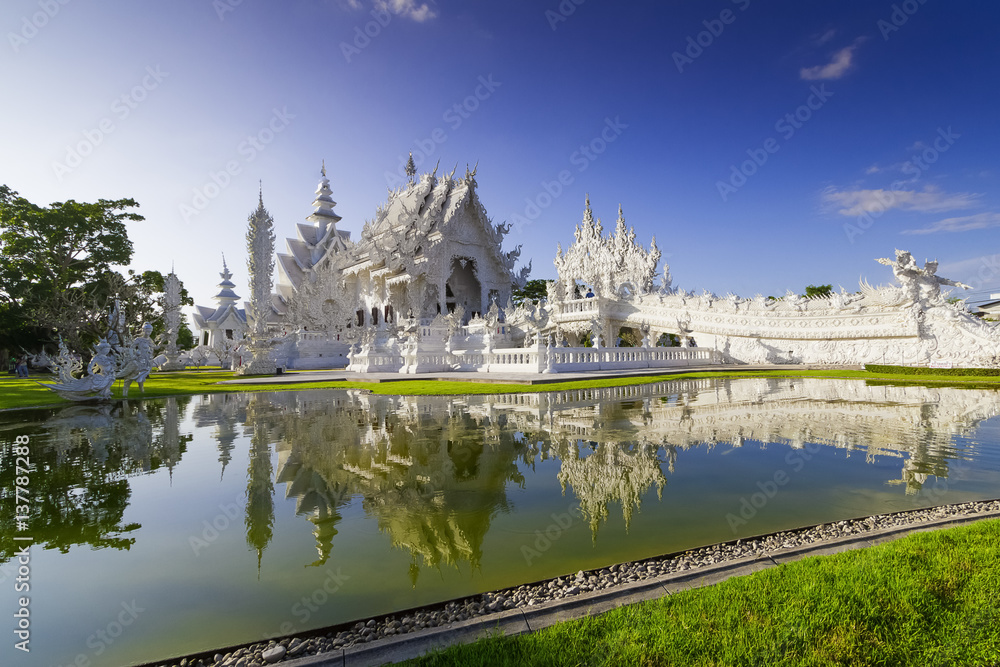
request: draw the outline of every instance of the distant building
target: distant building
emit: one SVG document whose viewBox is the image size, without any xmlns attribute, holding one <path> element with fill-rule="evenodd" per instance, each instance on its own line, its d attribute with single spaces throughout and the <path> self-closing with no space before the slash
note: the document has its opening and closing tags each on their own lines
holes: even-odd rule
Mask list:
<svg viewBox="0 0 1000 667">
<path fill-rule="evenodd" d="M 214 348 L 223 339 L 234 341 L 242 340 L 247 330 L 246 310 L 236 307 L 240 298 L 233 290 L 235 284 L 231 281 L 232 275 L 223 258 L 223 270 L 220 274 L 222 280 L 218 285 L 220 291 L 214 298 L 218 305 L 214 308 L 206 306 L 196 306 L 193 318 L 199 333 L 198 344 Z"/>
<path fill-rule="evenodd" d="M 995 293 L 990 295 L 990 301 L 979 305 L 977 310 L 987 317 L 996 318 L 1000 318 L 1000 293 Z"/>
</svg>

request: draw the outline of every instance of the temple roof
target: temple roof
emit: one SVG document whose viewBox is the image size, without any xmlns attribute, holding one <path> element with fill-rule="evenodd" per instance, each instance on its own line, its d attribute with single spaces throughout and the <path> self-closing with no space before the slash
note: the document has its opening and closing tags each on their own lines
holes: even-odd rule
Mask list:
<svg viewBox="0 0 1000 667">
<path fill-rule="evenodd" d="M 348 249 L 351 245 L 349 232 L 341 231 L 336 228 L 336 223 L 342 219 L 334 210 L 336 203 L 333 199 L 329 181 L 326 176 L 325 162 L 321 170 L 321 179 L 316 190 L 316 197 L 312 204 L 314 210 L 306 219 L 306 223 L 300 223 L 296 225 L 297 238 L 286 238 L 287 253 L 276 253 L 280 280 L 295 289 L 313 268 L 331 254 Z M 279 286 L 278 293 L 283 293 Z"/>
</svg>

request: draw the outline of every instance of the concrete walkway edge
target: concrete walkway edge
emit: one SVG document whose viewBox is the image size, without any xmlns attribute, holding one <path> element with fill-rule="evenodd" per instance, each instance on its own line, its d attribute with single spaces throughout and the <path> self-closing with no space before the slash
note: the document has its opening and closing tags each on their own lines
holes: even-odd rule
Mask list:
<svg viewBox="0 0 1000 667">
<path fill-rule="evenodd" d="M 957 526 L 1000 517 L 1000 512 L 990 512 L 877 530 L 821 542 L 774 551 L 761 556 L 730 560 L 692 570 L 672 573 L 611 588 L 586 593 L 529 607 L 507 610 L 440 627 L 425 629 L 392 638 L 317 655 L 279 662 L 282 667 L 367 667 L 399 662 L 415 658 L 432 651 L 463 643 L 471 643 L 487 635 L 518 635 L 536 631 L 558 623 L 601 614 L 622 606 L 659 598 L 677 592 L 716 584 L 736 576 L 741 576 L 813 556 L 829 555 L 886 543 L 911 534 Z"/>
</svg>

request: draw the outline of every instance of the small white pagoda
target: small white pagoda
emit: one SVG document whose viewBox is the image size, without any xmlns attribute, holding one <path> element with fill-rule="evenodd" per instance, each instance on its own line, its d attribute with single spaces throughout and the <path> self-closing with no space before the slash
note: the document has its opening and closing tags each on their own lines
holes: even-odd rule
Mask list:
<svg viewBox="0 0 1000 667">
<path fill-rule="evenodd" d="M 246 310 L 238 307 L 240 297 L 234 292 L 235 284 L 230 279 L 234 276 L 229 270 L 223 256 L 223 271 L 219 273 L 222 280 L 218 285 L 219 291 L 213 298 L 218 303 L 215 308 L 207 306 L 195 306 L 193 318 L 199 333 L 199 345 L 210 348 L 217 347 L 221 340 L 238 341 L 244 338 L 247 330 Z"/>
</svg>

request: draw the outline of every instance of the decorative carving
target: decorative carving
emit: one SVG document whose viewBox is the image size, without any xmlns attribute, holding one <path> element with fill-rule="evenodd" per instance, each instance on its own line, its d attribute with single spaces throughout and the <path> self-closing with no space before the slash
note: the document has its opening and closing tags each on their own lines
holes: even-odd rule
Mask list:
<svg viewBox="0 0 1000 667">
<path fill-rule="evenodd" d="M 614 233 L 605 238 L 600 220 L 595 221 L 587 196 L 583 221 L 576 227 L 574 244 L 563 254 L 561 248 L 557 249 L 555 263 L 560 279 L 568 293 L 572 293 L 578 281 L 594 290 L 596 295 L 608 298 L 628 298 L 632 296 L 649 294 L 653 289 L 658 264 L 661 255 L 654 238 L 648 251 L 636 242 L 634 229 L 626 228 L 621 206 Z"/>
<path fill-rule="evenodd" d="M 247 264 L 250 281 L 250 302 L 247 320 L 250 326 L 248 347 L 252 356 L 248 363 L 242 364 L 235 372 L 240 375 L 258 375 L 275 374 L 277 365 L 270 356 L 268 325 L 272 310 L 271 305 L 272 277 L 274 266 L 273 250 L 275 237 L 273 231 L 273 218 L 264 207 L 261 192 L 258 207 L 248 218 L 247 244 L 248 256 Z"/>
<path fill-rule="evenodd" d="M 93 356 L 87 368 L 88 374 L 80 378 L 72 378 L 64 382 L 51 384 L 37 383 L 53 391 L 61 397 L 72 401 L 107 400 L 111 398 L 111 388 L 116 378 L 116 361 L 111 355 L 111 344 L 103 337 L 95 347 Z M 64 372 L 59 372 L 60 378 L 64 377 Z"/>
<path fill-rule="evenodd" d="M 167 276 L 164 282 L 164 332 L 161 339 L 164 347 L 163 354 L 166 358 L 166 362 L 160 365 L 161 370 L 183 370 L 186 366 L 179 360 L 180 352 L 177 346 L 177 336 L 180 330 L 181 318 L 181 294 L 180 281 L 172 270 Z"/>
</svg>

